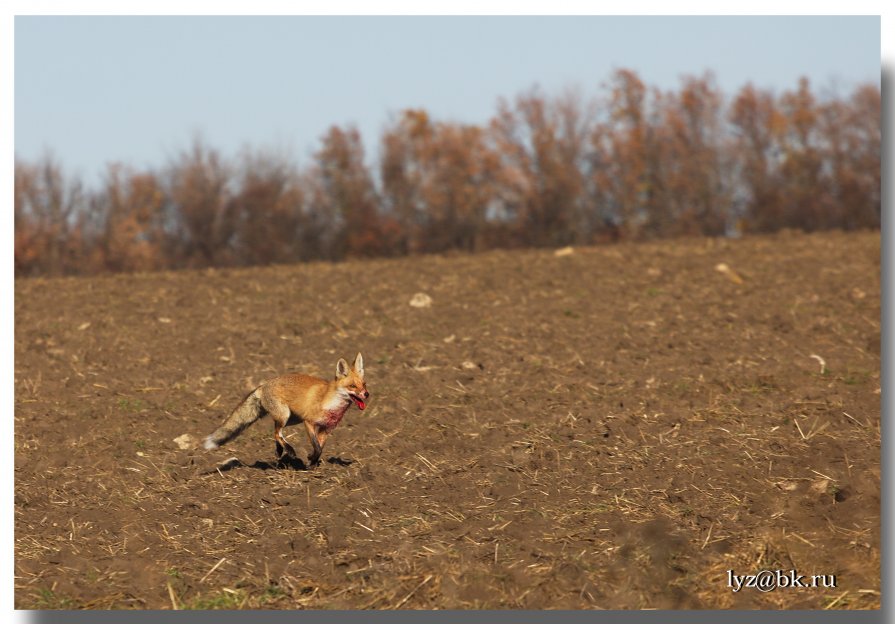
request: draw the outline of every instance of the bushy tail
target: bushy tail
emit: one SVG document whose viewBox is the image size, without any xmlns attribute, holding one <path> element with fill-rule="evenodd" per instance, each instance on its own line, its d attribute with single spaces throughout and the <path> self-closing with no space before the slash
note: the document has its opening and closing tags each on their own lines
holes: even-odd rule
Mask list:
<svg viewBox="0 0 895 624">
<path fill-rule="evenodd" d="M 267 413 L 261 405 L 260 387 L 254 390 L 237 406 L 220 427 L 204 439 L 204 449 L 214 449 L 232 440 L 248 427 Z"/>
</svg>

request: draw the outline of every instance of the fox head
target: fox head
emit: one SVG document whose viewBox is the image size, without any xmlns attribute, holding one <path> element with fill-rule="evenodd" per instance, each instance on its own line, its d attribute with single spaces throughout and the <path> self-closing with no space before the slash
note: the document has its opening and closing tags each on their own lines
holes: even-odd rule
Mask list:
<svg viewBox="0 0 895 624">
<path fill-rule="evenodd" d="M 336 382 L 339 387 L 345 390 L 351 399 L 357 406 L 360 410 L 364 410 L 366 406 L 365 401 L 371 395 L 367 390 L 364 378 L 363 356 L 358 353 L 353 364 L 350 367 L 345 359 L 340 358 L 336 367 Z"/>
</svg>

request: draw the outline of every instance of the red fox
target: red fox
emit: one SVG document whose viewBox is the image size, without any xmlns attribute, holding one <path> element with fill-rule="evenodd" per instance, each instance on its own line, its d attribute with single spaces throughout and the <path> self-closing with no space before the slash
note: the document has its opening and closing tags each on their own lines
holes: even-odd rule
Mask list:
<svg viewBox="0 0 895 624">
<path fill-rule="evenodd" d="M 248 427 L 268 413 L 273 419 L 277 458 L 281 459 L 285 453 L 289 458 L 295 458 L 295 449 L 281 436 L 283 427 L 303 422 L 313 449 L 308 458 L 311 466 L 318 465 L 326 439 L 339 423 L 352 402 L 362 411 L 370 394 L 366 387 L 364 376 L 363 356 L 358 353 L 350 369 L 345 359 L 338 359 L 335 379 L 328 382 L 323 379 L 299 373 L 286 374 L 266 382 L 253 390 L 232 412 L 220 427 L 204 439 L 205 449 L 213 449 L 233 439 Z"/>
</svg>

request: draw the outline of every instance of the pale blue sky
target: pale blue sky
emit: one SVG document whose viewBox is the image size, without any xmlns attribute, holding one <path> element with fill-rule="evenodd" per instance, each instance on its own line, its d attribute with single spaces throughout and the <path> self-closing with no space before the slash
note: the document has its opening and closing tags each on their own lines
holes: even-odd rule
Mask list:
<svg viewBox="0 0 895 624">
<path fill-rule="evenodd" d="M 538 83 L 550 95 L 574 85 L 590 97 L 617 67 L 633 68 L 648 85 L 675 89 L 681 77 L 711 70 L 728 96 L 748 82 L 778 91 L 792 89 L 803 74 L 820 90 L 834 85 L 844 93 L 858 83 L 880 81 L 880 26 L 879 17 L 504 17 L 15 17 L 15 148 L 17 156 L 32 162 L 50 150 L 67 170 L 94 184 L 110 162 L 119 161 L 139 167 L 162 167 L 198 133 L 212 146 L 232 157 L 245 145 L 282 150 L 300 164 L 306 164 L 329 125 L 355 123 L 363 133 L 369 161 L 376 157 L 380 132 L 390 115 L 409 107 L 424 107 L 436 118 L 484 124 L 495 111 L 499 96 L 510 98 Z"/>
</svg>

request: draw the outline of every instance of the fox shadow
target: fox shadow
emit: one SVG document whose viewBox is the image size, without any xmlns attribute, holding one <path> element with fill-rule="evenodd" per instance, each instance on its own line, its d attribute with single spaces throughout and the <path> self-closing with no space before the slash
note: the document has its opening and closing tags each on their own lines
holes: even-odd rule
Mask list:
<svg viewBox="0 0 895 624">
<path fill-rule="evenodd" d="M 247 468 L 266 471 L 269 470 L 286 470 L 307 471 L 314 468 L 301 459 L 294 456 L 285 455 L 274 461 L 257 460 L 249 465 L 234 457 L 222 463 L 207 471 L 205 473 L 222 472 L 227 472 L 234 469 L 241 468 Z M 327 463 L 342 466 L 348 466 L 354 463 L 354 460 L 333 456 L 326 460 Z"/>
</svg>

